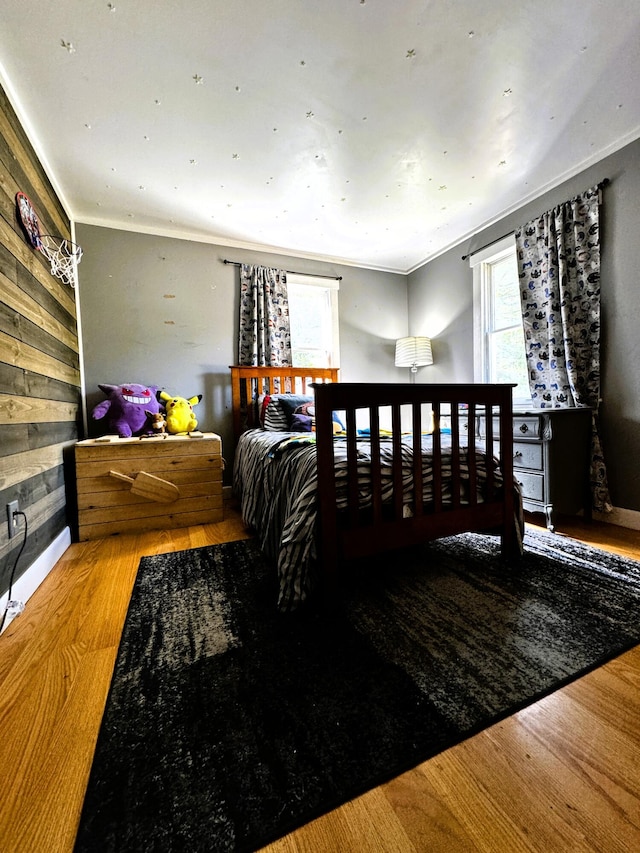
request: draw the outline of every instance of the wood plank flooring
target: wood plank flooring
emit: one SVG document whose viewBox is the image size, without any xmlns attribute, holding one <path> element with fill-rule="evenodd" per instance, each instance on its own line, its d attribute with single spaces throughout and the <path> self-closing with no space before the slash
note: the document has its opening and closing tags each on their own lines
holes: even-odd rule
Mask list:
<svg viewBox="0 0 640 853">
<path fill-rule="evenodd" d="M 269 853 L 402 853 L 413 851 L 485 851 L 491 853 L 594 851 L 613 853 L 640 850 L 640 651 L 639 647 L 482 733 L 264 848 Z M 238 514 L 227 508 L 224 523 L 72 544 L 22 613 L 0 637 L 0 852 L 5 853 L 71 853 L 93 752 L 136 569 L 141 555 L 186 549 L 247 536 Z M 561 535 L 570 535 L 640 560 L 640 533 L 602 524 L 566 520 L 558 526 Z"/>
</svg>

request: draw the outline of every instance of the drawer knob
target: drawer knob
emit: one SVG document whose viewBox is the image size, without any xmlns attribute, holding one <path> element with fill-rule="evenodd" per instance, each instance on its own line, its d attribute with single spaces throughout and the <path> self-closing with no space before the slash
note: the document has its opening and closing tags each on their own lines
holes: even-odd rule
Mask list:
<svg viewBox="0 0 640 853">
<path fill-rule="evenodd" d="M 522 423 L 519 428 L 520 432 L 524 433 L 528 432 L 528 426 L 526 423 Z"/>
<path fill-rule="evenodd" d="M 513 458 L 516 459 L 517 459 L 522 457 L 522 453 L 520 451 L 516 451 Z"/>
</svg>

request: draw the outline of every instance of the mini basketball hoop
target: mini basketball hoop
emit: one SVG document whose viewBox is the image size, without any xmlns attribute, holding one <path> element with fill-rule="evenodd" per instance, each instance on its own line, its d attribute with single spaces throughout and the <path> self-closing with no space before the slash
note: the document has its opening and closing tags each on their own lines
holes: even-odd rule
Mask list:
<svg viewBox="0 0 640 853">
<path fill-rule="evenodd" d="M 76 266 L 80 262 L 82 255 L 81 247 L 67 239 L 41 233 L 39 249 L 49 261 L 51 274 L 59 278 L 71 287 L 75 287 L 76 277 Z"/>
<path fill-rule="evenodd" d="M 33 248 L 42 252 L 50 263 L 50 273 L 72 287 L 75 287 L 76 279 L 76 267 L 82 256 L 82 248 L 71 241 L 64 238 L 40 233 L 40 224 L 32 202 L 23 192 L 17 192 L 16 197 L 18 215 L 25 234 L 30 244 Z"/>
</svg>

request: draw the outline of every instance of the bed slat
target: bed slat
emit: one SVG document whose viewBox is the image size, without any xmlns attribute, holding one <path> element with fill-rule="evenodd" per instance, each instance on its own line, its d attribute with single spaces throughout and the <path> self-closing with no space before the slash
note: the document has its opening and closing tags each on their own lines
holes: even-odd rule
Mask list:
<svg viewBox="0 0 640 853">
<path fill-rule="evenodd" d="M 434 416 L 433 453 L 433 494 L 434 512 L 438 513 L 442 511 L 442 468 L 441 435 L 440 428 L 441 420 L 441 408 L 439 400 L 432 403 Z"/>
<path fill-rule="evenodd" d="M 451 498 L 453 508 L 456 509 L 461 506 L 461 494 L 462 488 L 460 448 L 459 409 L 458 405 L 451 405 L 451 432 L 452 454 L 451 464 L 452 464 L 451 482 L 452 494 Z"/>
<path fill-rule="evenodd" d="M 401 519 L 403 515 L 403 471 L 401 421 L 400 407 L 397 403 L 392 406 L 392 445 L 393 449 L 392 458 L 393 507 L 394 515 L 395 519 Z"/>
<path fill-rule="evenodd" d="M 474 402 L 468 404 L 467 421 L 467 425 L 468 445 L 467 449 L 468 471 L 468 489 L 469 493 L 468 498 L 470 505 L 475 507 L 478 503 L 477 488 L 477 459 L 476 454 L 472 451 L 475 446 L 476 426 L 476 407 Z"/>
<path fill-rule="evenodd" d="M 371 407 L 369 410 L 369 419 L 371 435 L 371 478 L 373 519 L 374 523 L 381 523 L 382 519 L 382 498 L 381 494 L 382 488 L 381 460 L 380 457 L 379 412 L 377 408 Z"/>
<path fill-rule="evenodd" d="M 355 410 L 349 408 L 346 412 L 347 446 L 347 458 L 348 500 L 349 506 L 348 510 L 350 526 L 354 527 L 358 525 L 359 507 L 359 499 L 358 494 L 359 490 L 358 475 L 357 442 L 356 417 Z M 332 463 L 331 470 L 335 467 Z"/>
<path fill-rule="evenodd" d="M 493 405 L 487 405 L 485 411 L 487 424 L 486 431 L 486 448 L 487 456 L 491 457 L 493 454 L 493 449 L 494 445 L 493 440 Z M 486 488 L 489 499 L 493 498 L 495 494 L 494 476 L 493 465 L 487 464 L 487 484 Z"/>
<path fill-rule="evenodd" d="M 422 437 L 422 415 L 420 403 L 413 403 L 412 409 L 413 451 L 413 497 L 414 515 L 421 516 L 424 510 L 423 493 Z"/>
</svg>

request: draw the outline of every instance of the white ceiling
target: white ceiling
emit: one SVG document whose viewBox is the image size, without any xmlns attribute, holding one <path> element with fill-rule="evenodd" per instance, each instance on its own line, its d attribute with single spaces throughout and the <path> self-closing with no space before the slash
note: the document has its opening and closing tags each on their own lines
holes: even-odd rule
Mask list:
<svg viewBox="0 0 640 853">
<path fill-rule="evenodd" d="M 338 261 L 405 273 L 640 135 L 640 0 L 274 0 L 3 0 L 0 27 L 0 76 L 73 220 L 82 222 Z"/>
</svg>

